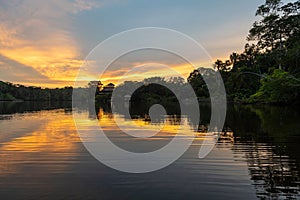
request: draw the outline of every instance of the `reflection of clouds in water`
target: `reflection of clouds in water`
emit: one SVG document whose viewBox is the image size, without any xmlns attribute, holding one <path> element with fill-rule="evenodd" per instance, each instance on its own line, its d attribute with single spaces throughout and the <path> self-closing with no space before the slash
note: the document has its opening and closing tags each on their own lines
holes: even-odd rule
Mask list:
<svg viewBox="0 0 300 200">
<path fill-rule="evenodd" d="M 225 195 L 240 196 L 252 194 L 254 200 L 256 192 L 258 197 L 264 199 L 278 198 L 297 199 L 299 195 L 299 176 L 297 152 L 290 153 L 287 148 L 298 147 L 297 141 L 298 136 L 288 137 L 288 134 L 296 134 L 298 129 L 288 133 L 286 129 L 281 129 L 277 120 L 284 120 L 284 126 L 288 125 L 293 128 L 299 127 L 297 110 L 284 110 L 284 108 L 277 108 L 271 111 L 262 109 L 255 109 L 263 121 L 261 122 L 256 114 L 244 106 L 238 106 L 236 110 L 230 110 L 228 118 L 231 129 L 227 129 L 227 133 L 221 136 L 219 142 L 206 160 L 199 160 L 196 156 L 199 146 L 194 142 L 190 150 L 176 163 L 165 171 L 160 171 L 160 176 L 153 177 L 153 174 L 146 175 L 145 180 L 151 180 L 142 186 L 148 189 L 158 189 L 160 183 L 170 184 L 171 179 L 174 188 L 182 187 L 177 180 L 186 180 L 185 184 L 195 196 L 204 194 L 195 189 L 201 187 L 207 189 L 220 185 L 220 191 Z M 112 185 L 112 190 L 119 191 L 121 182 L 125 184 L 121 187 L 128 189 L 128 182 L 132 183 L 132 176 L 124 174 L 123 180 L 118 172 L 114 177 L 114 173 L 106 168 L 99 168 L 93 171 L 91 166 L 100 167 L 93 161 L 87 161 L 88 153 L 80 150 L 77 135 L 73 135 L 74 127 L 70 113 L 66 113 L 62 110 L 55 110 L 21 114 L 15 114 L 9 119 L 0 120 L 0 162 L 1 192 L 11 193 L 11 189 L 17 187 L 31 193 L 40 192 L 43 196 L 49 189 L 56 195 L 63 188 L 70 186 L 80 195 L 89 189 L 89 183 L 86 187 L 77 185 L 79 179 L 73 173 L 74 168 L 78 167 L 78 172 L 84 175 L 82 181 L 88 179 L 92 181 L 96 180 L 99 186 L 90 193 L 95 196 L 101 188 L 114 178 L 116 189 Z M 123 142 L 118 132 L 114 130 L 113 116 L 108 106 L 99 111 L 100 123 L 105 124 L 109 133 Z M 88 115 L 88 110 L 81 110 L 82 119 L 81 123 L 89 127 L 91 121 L 96 119 L 86 119 Z M 283 152 L 278 152 L 280 145 L 272 143 L 277 138 L 289 140 L 283 143 L 286 147 Z M 169 116 L 167 124 L 177 125 L 179 119 L 174 116 Z M 151 138 L 151 142 L 156 141 L 168 141 L 168 133 L 164 136 Z M 133 184 L 129 187 L 133 188 L 130 194 L 135 195 L 141 184 Z M 206 134 L 200 133 L 208 130 L 204 124 L 199 129 L 198 136 L 203 138 Z M 272 129 L 265 132 L 258 132 L 261 126 Z M 151 124 L 141 118 L 137 119 L 138 123 Z M 143 144 L 139 146 L 145 150 L 152 150 Z M 284 118 L 275 118 L 279 112 Z M 236 193 L 233 194 L 232 189 L 234 184 L 239 187 L 234 187 Z M 201 112 L 204 118 L 207 113 Z M 51 190 L 54 185 L 58 187 Z M 206 195 L 212 195 L 209 191 Z M 278 130 L 274 132 L 273 128 Z"/>
<path fill-rule="evenodd" d="M 151 142 L 158 142 L 160 141 L 169 142 L 174 136 L 179 135 L 183 139 L 189 139 L 184 136 L 195 135 L 196 130 L 197 134 L 195 139 L 197 144 L 199 144 L 204 140 L 207 133 L 207 126 L 205 131 L 197 130 L 189 117 L 185 115 L 164 115 L 152 120 L 148 114 L 141 114 L 144 112 L 140 109 L 140 113 L 135 112 L 135 115 L 131 116 L 126 116 L 121 113 L 116 113 L 112 114 L 110 109 L 109 112 L 104 112 L 101 107 L 98 111 L 98 119 L 102 129 L 111 140 L 117 142 L 116 140 L 128 141 Z M 122 125 L 122 129 L 127 131 L 129 130 L 145 136 L 148 134 L 147 130 L 152 131 L 156 129 L 157 133 L 151 137 L 132 137 L 122 132 L 115 122 L 116 119 Z M 180 129 L 180 126 L 183 120 L 185 125 L 190 127 L 188 130 Z M 110 134 L 111 131 L 115 134 Z M 163 144 L 158 146 L 163 147 Z M 164 119 L 161 121 L 161 117 Z"/>
<path fill-rule="evenodd" d="M 49 170 L 61 171 L 69 164 L 68 160 L 76 155 L 75 150 L 78 142 L 80 141 L 74 126 L 73 120 L 71 115 L 66 115 L 63 110 L 55 111 L 43 111 L 36 113 L 31 113 L 13 116 L 9 121 L 5 121 L 6 125 L 6 129 L 1 129 L 0 133 L 1 136 L 5 135 L 6 136 L 1 138 L 2 144 L 0 148 L 0 154 L 1 158 L 0 163 L 1 174 L 17 173 L 23 171 L 26 163 L 47 163 L 47 165 L 39 165 L 40 167 L 45 166 Z M 13 137 L 9 135 L 12 133 Z"/>
</svg>

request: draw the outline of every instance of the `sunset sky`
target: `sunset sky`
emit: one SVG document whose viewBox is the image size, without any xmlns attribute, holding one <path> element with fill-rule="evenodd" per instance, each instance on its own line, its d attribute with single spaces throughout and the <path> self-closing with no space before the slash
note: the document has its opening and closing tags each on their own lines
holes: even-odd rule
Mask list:
<svg viewBox="0 0 300 200">
<path fill-rule="evenodd" d="M 97 44 L 115 34 L 129 29 L 141 27 L 162 27 L 177 30 L 192 37 L 204 47 L 213 59 L 219 58 L 224 59 L 233 51 L 242 51 L 249 28 L 256 19 L 255 12 L 258 6 L 264 3 L 264 0 L 228 0 L 224 1 L 216 0 L 175 1 L 145 0 L 56 0 L 43 1 L 39 0 L 0 0 L 0 80 L 29 85 L 48 87 L 62 87 L 68 85 L 72 86 L 78 70 L 86 56 Z M 106 82 L 114 81 L 115 74 L 120 76 L 120 72 L 125 73 L 131 63 L 123 59 L 124 63 L 117 64 L 106 78 Z M 179 63 L 175 68 L 189 74 L 188 69 Z M 138 64 L 143 67 L 143 62 Z M 164 63 L 168 63 L 167 57 Z"/>
</svg>

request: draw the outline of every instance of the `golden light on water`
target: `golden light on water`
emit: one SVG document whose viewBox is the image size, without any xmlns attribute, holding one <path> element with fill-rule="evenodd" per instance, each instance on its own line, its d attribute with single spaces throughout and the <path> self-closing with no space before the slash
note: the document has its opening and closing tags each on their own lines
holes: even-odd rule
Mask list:
<svg viewBox="0 0 300 200">
<path fill-rule="evenodd" d="M 47 162 L 52 159 L 52 164 L 47 166 L 53 170 L 61 170 L 67 166 L 68 162 L 61 163 L 59 160 L 76 156 L 76 150 L 80 141 L 73 122 L 72 115 L 68 115 L 64 114 L 63 110 L 56 110 L 54 111 L 42 111 L 38 113 L 19 115 L 15 116 L 13 120 L 5 121 L 0 121 L 2 129 L 0 130 L 0 134 L 2 138 L 2 144 L 0 148 L 0 173 L 16 173 L 18 170 L 15 163 L 24 162 Z M 4 130 L 13 130 L 16 129 L 16 132 L 7 132 Z M 60 164 L 58 165 L 55 161 L 56 161 Z"/>
<path fill-rule="evenodd" d="M 55 110 L 51 111 L 40 111 L 35 113 L 21 114 L 15 115 L 12 120 L 4 120 L 0 121 L 1 128 L 0 133 L 2 144 L 0 148 L 0 173 L 15 173 L 19 170 L 15 167 L 15 163 L 27 161 L 28 162 L 47 162 L 47 159 L 59 161 L 61 159 L 68 159 L 76 157 L 79 145 L 81 146 L 81 140 L 77 132 L 71 113 L 67 113 L 63 110 Z M 153 123 L 145 117 L 138 118 L 131 120 L 124 117 L 123 115 L 106 112 L 101 108 L 98 113 L 98 119 L 85 111 L 79 114 L 80 118 L 79 122 L 80 126 L 86 129 L 97 129 L 93 126 L 97 120 L 103 131 L 115 138 L 128 140 L 151 141 L 161 141 L 170 140 L 179 133 L 182 137 L 182 139 L 186 139 L 185 136 L 191 136 L 196 133 L 191 129 L 183 132 L 180 126 L 180 117 L 170 116 L 161 122 Z M 149 130 L 156 130 L 157 134 L 152 137 L 146 138 L 137 138 L 127 137 L 118 127 L 115 120 L 119 122 L 125 130 L 134 130 L 142 132 Z M 61 170 L 69 164 L 66 162 L 59 165 L 53 165 L 53 170 Z M 9 130 L 16 134 L 12 135 L 4 130 Z M 203 135 L 201 136 L 196 139 L 203 140 Z"/>
</svg>

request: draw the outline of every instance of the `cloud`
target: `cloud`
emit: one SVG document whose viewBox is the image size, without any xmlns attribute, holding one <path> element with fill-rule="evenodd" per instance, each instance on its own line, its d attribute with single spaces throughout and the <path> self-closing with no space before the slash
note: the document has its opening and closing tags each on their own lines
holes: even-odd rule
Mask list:
<svg viewBox="0 0 300 200">
<path fill-rule="evenodd" d="M 200 1 L 188 4 L 181 1 L 175 1 L 171 4 L 167 2 L 125 1 L 126 5 L 113 6 L 103 9 L 107 4 L 120 3 L 120 0 L 53 0 L 49 1 L 35 0 L 0 0 L 0 55 L 1 70 L 13 65 L 14 73 L 0 72 L 8 76 L 0 76 L 8 80 L 14 81 L 31 80 L 34 84 L 43 79 L 53 83 L 64 85 L 71 83 L 76 76 L 77 71 L 83 62 L 83 52 L 89 41 L 94 45 L 96 41 L 103 40 L 109 35 L 116 33 L 125 29 L 144 26 L 155 26 L 171 28 L 188 34 L 203 44 L 214 59 L 228 55 L 233 50 L 238 51 L 243 48 L 243 38 L 252 22 L 248 15 L 239 19 L 240 12 L 230 12 L 237 6 L 244 8 L 252 15 L 252 9 L 243 2 L 237 4 L 233 7 L 227 3 L 222 3 L 223 7 L 214 12 L 216 8 L 214 3 Z M 159 63 L 168 65 L 179 71 L 184 72 L 188 75 L 193 69 L 184 61 L 162 52 L 155 53 L 148 51 L 125 56 L 113 63 L 105 75 L 106 79 L 115 80 L 134 66 L 138 66 L 147 63 Z M 213 61 L 207 58 L 206 54 L 200 55 L 182 45 L 181 49 L 195 57 L 196 67 L 201 66 L 210 67 Z M 100 12 L 79 15 L 79 13 L 98 8 Z M 97 77 L 96 73 L 85 74 L 90 81 Z M 104 66 L 98 61 L 95 66 Z M 256 3 L 247 3 L 256 6 Z"/>
<path fill-rule="evenodd" d="M 2 55 L 0 55 L 0 69 L 1 71 L 0 76 L 0 80 L 7 81 L 12 81 L 16 83 L 22 83 L 20 82 L 27 83 L 32 83 L 45 82 L 54 84 L 54 82 L 48 79 L 49 78 L 43 75 L 33 68 L 22 64 L 8 58 Z"/>
<path fill-rule="evenodd" d="M 72 1 L 70 0 L 54 0 L 50 1 L 30 0 L 11 0 L 9 1 L 0 1 L 0 54 L 2 54 L 0 60 L 13 65 L 14 71 L 11 81 L 16 81 L 17 73 L 24 79 L 25 74 L 29 75 L 30 73 L 25 73 L 26 70 L 30 72 L 34 71 L 38 81 L 40 74 L 48 79 L 61 81 L 65 79 L 69 81 L 75 77 L 78 69 L 82 63 L 82 56 L 78 45 L 72 34 L 72 16 L 79 12 L 101 6 L 97 1 L 79 0 Z M 21 71 L 16 69 L 16 67 L 21 67 Z M 32 75 L 29 79 L 35 79 Z M 17 80 L 19 82 L 23 80 Z"/>
<path fill-rule="evenodd" d="M 101 56 L 94 53 L 90 56 L 96 60 L 92 60 L 86 61 L 83 65 L 81 69 L 79 80 L 81 81 L 79 86 L 84 86 L 90 81 L 99 79 L 105 84 L 112 82 L 116 84 L 120 81 L 131 80 L 142 80 L 146 78 L 157 76 L 168 78 L 174 76 L 180 76 L 186 79 L 193 70 L 199 67 L 212 67 L 212 62 L 195 62 L 197 66 L 194 66 L 183 58 L 177 55 L 167 51 L 156 49 L 141 49 L 139 50 L 135 50 L 121 56 L 115 60 L 106 68 Z"/>
<path fill-rule="evenodd" d="M 99 1 L 97 2 L 98 1 L 84 0 L 76 0 L 74 4 L 74 12 L 76 12 L 85 10 L 89 10 L 96 7 L 99 7 L 100 5 Z"/>
</svg>

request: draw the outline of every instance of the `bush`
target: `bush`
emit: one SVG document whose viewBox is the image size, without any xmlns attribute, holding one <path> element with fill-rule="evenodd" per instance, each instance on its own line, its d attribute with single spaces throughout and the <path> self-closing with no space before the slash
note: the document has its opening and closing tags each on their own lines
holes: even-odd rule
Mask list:
<svg viewBox="0 0 300 200">
<path fill-rule="evenodd" d="M 298 104 L 300 99 L 300 80 L 286 72 L 280 69 L 276 69 L 271 75 L 269 75 L 261 81 L 262 86 L 260 88 L 255 94 L 250 97 L 250 102 L 276 103 L 285 104 Z"/>
</svg>

